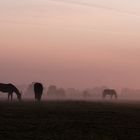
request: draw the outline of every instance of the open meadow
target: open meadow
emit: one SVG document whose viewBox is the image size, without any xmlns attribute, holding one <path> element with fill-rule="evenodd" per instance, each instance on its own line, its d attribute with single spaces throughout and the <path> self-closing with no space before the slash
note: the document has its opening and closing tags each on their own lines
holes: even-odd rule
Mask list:
<svg viewBox="0 0 140 140">
<path fill-rule="evenodd" d="M 16 139 L 20 140 L 24 139 L 43 140 L 140 140 L 140 105 L 138 101 L 136 103 L 132 102 L 110 102 L 96 101 L 92 102 L 80 101 L 51 101 L 35 102 L 31 101 L 17 102 L 12 102 L 0 101 L 0 139 L 3 140 L 16 140 Z"/>
</svg>

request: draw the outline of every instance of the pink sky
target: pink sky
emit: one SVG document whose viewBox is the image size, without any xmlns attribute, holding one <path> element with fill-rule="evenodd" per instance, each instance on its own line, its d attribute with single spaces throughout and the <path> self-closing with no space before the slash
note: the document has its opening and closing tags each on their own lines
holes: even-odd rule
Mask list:
<svg viewBox="0 0 140 140">
<path fill-rule="evenodd" d="M 17 0 L 7 0 L 5 1 L 0 1 L 0 65 L 1 63 L 0 72 L 0 82 L 29 83 L 33 81 L 40 81 L 47 84 L 55 84 L 59 86 L 83 88 L 84 87 L 91 87 L 103 85 L 114 88 L 131 87 L 140 88 L 140 19 L 140 0 L 119 0 L 115 1 L 109 0 L 23 0 L 25 1 Z"/>
</svg>

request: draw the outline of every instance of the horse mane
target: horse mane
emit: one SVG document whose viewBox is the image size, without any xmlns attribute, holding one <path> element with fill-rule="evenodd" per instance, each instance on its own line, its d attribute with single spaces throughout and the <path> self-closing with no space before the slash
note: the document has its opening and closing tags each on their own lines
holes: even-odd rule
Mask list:
<svg viewBox="0 0 140 140">
<path fill-rule="evenodd" d="M 20 93 L 17 87 L 10 83 L 9 84 L 13 89 L 14 92 L 18 95 L 20 95 Z"/>
</svg>

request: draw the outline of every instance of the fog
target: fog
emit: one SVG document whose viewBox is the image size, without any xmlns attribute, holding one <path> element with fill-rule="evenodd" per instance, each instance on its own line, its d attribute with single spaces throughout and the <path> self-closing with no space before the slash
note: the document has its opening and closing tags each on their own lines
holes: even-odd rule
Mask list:
<svg viewBox="0 0 140 140">
<path fill-rule="evenodd" d="M 135 101 L 139 101 L 140 99 L 140 89 L 122 88 L 124 89 L 113 89 L 115 90 L 117 94 L 117 98 L 114 96 L 107 95 L 104 99 L 103 96 L 103 92 L 105 89 L 109 89 L 109 87 L 105 86 L 98 86 L 91 88 L 80 89 L 76 88 L 65 88 L 54 85 L 47 85 L 43 84 L 44 89 L 43 91 L 42 100 L 46 102 L 47 101 L 53 101 L 51 100 L 60 101 L 83 101 L 90 102 L 94 101 L 111 102 L 120 102 Z M 34 82 L 33 82 L 29 84 L 16 85 L 17 89 L 18 88 L 22 95 L 22 100 L 25 101 L 34 101 L 35 99 L 34 86 Z M 6 93 L 0 92 L 0 100 L 7 100 L 8 93 Z M 13 95 L 14 100 L 17 100 L 17 96 L 14 92 Z"/>
<path fill-rule="evenodd" d="M 140 57 L 140 41 L 139 36 L 140 32 L 139 27 L 140 23 L 139 10 L 139 1 L 135 0 L 134 1 L 128 0 L 121 1 L 121 0 L 116 1 L 106 0 L 93 0 L 83 1 L 75 0 L 71 1 L 67 0 L 45 0 L 27 0 L 23 1 L 15 0 L 9 0 L 7 1 L 0 1 L 0 39 L 0 83 L 12 83 L 16 85 L 27 85 L 35 81 L 43 82 L 47 88 L 50 85 L 56 85 L 61 88 L 67 89 L 71 87 L 83 91 L 87 88 L 101 87 L 104 86 L 115 89 L 121 94 L 121 90 L 126 88 L 130 89 L 134 89 L 134 98 L 138 96 L 140 85 L 139 87 L 140 79 L 139 77 L 140 65 L 139 61 Z M 126 96 L 131 96 L 133 92 L 131 94 Z"/>
</svg>

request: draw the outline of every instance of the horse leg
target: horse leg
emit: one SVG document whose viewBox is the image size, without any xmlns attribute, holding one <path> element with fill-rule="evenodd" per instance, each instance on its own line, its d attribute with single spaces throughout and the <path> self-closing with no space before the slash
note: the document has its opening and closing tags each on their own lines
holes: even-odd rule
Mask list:
<svg viewBox="0 0 140 140">
<path fill-rule="evenodd" d="M 10 98 L 10 93 L 8 93 L 8 102 Z"/>
<path fill-rule="evenodd" d="M 11 102 L 13 99 L 13 93 L 11 93 Z"/>
<path fill-rule="evenodd" d="M 114 94 L 114 95 L 117 100 L 117 94 Z"/>
<path fill-rule="evenodd" d="M 10 100 L 12 100 L 13 93 L 9 92 L 8 95 L 8 100 L 12 99 Z"/>
<path fill-rule="evenodd" d="M 39 95 L 39 102 L 41 100 L 42 94 L 41 92 Z"/>
<path fill-rule="evenodd" d="M 37 100 L 37 93 L 35 93 L 35 100 Z"/>
<path fill-rule="evenodd" d="M 37 101 L 40 101 L 40 94 L 38 93 L 37 97 Z"/>
</svg>

